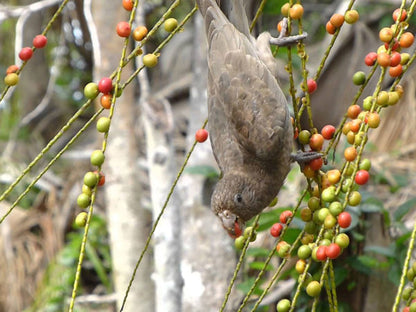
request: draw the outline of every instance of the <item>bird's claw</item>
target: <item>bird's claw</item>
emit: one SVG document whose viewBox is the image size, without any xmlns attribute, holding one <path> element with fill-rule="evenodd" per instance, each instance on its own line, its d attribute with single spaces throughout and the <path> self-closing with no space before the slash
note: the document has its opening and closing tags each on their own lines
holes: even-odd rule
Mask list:
<svg viewBox="0 0 416 312">
<path fill-rule="evenodd" d="M 302 168 L 308 163 L 313 160 L 322 157 L 322 154 L 318 152 L 312 151 L 302 152 L 304 151 L 299 151 L 299 152 L 292 154 L 291 155 L 291 160 L 292 162 L 296 161 L 300 166 Z"/>
</svg>

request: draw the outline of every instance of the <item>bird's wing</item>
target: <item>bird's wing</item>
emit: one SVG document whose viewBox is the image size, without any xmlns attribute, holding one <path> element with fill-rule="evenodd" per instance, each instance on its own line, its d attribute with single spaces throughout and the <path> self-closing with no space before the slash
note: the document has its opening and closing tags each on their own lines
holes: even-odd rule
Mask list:
<svg viewBox="0 0 416 312">
<path fill-rule="evenodd" d="M 243 157 L 237 160 L 244 163 L 244 157 L 256 157 L 261 160 L 275 159 L 290 132 L 290 119 L 286 100 L 276 80 L 266 66 L 259 58 L 256 51 L 251 42 L 231 25 L 224 25 L 219 29 L 211 31 L 211 38 L 208 63 L 209 67 L 209 93 L 212 98 L 210 105 L 211 127 L 217 127 L 216 121 L 221 118 L 221 130 L 229 133 L 218 136 L 218 141 L 213 145 L 215 151 L 216 145 L 221 146 L 232 140 L 236 141 Z M 222 115 L 212 120 L 213 112 L 217 115 Z M 228 122 L 227 127 L 223 125 Z"/>
</svg>

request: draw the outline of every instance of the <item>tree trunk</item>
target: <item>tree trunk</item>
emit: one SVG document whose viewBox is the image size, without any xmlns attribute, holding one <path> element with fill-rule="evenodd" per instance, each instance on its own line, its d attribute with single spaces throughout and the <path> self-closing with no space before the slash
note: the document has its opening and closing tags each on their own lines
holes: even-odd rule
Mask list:
<svg viewBox="0 0 416 312">
<path fill-rule="evenodd" d="M 139 180 L 137 161 L 139 156 L 138 140 L 135 135 L 134 128 L 137 117 L 135 105 L 134 90 L 133 86 L 128 86 L 117 100 L 109 134 L 104 168 L 107 181 L 105 189 L 113 268 L 115 290 L 117 294 L 119 307 L 124 296 L 136 263 L 147 239 L 151 222 L 151 212 L 140 206 L 141 194 L 138 184 Z M 93 47 L 100 50 L 101 59 L 94 59 L 95 64 L 101 64 L 95 67 L 94 76 L 96 81 L 105 76 L 109 75 L 119 64 L 123 39 L 116 36 L 115 27 L 118 21 L 125 20 L 127 15 L 118 1 L 110 1 L 104 5 L 95 1 L 92 11 L 97 32 L 99 47 Z M 148 252 L 144 257 L 136 276 L 125 307 L 123 311 L 148 312 L 154 311 L 154 286 L 150 277 L 152 270 L 152 255 Z M 131 64 L 123 68 L 123 77 L 132 72 Z"/>
</svg>

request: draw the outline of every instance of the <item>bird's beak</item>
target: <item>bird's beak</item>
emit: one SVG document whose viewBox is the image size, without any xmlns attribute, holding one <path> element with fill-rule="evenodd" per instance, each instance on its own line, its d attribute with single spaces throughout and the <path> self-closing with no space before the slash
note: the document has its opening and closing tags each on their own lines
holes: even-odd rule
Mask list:
<svg viewBox="0 0 416 312">
<path fill-rule="evenodd" d="M 234 239 L 242 235 L 244 225 L 238 217 L 234 214 L 227 210 L 224 210 L 224 211 L 218 214 L 218 215 L 222 222 L 224 229 L 226 229 L 230 237 Z"/>
</svg>

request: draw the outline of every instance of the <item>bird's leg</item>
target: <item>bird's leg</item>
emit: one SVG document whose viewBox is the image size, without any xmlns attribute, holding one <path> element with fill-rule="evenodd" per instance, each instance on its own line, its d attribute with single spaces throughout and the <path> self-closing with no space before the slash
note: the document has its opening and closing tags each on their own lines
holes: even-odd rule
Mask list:
<svg viewBox="0 0 416 312">
<path fill-rule="evenodd" d="M 296 152 L 298 153 L 292 153 L 291 156 L 291 160 L 292 162 L 296 161 L 302 169 L 303 169 L 306 164 L 315 159 L 322 157 L 322 154 L 318 152 L 310 151 L 305 152 L 301 151 Z"/>
<path fill-rule="evenodd" d="M 301 40 L 306 38 L 308 33 L 304 32 L 303 34 L 286 37 L 288 22 L 287 18 L 284 18 L 282 22 L 282 29 L 279 35 L 279 37 L 275 38 L 272 37 L 269 41 L 270 44 L 279 46 L 286 46 L 294 44 Z"/>
</svg>

